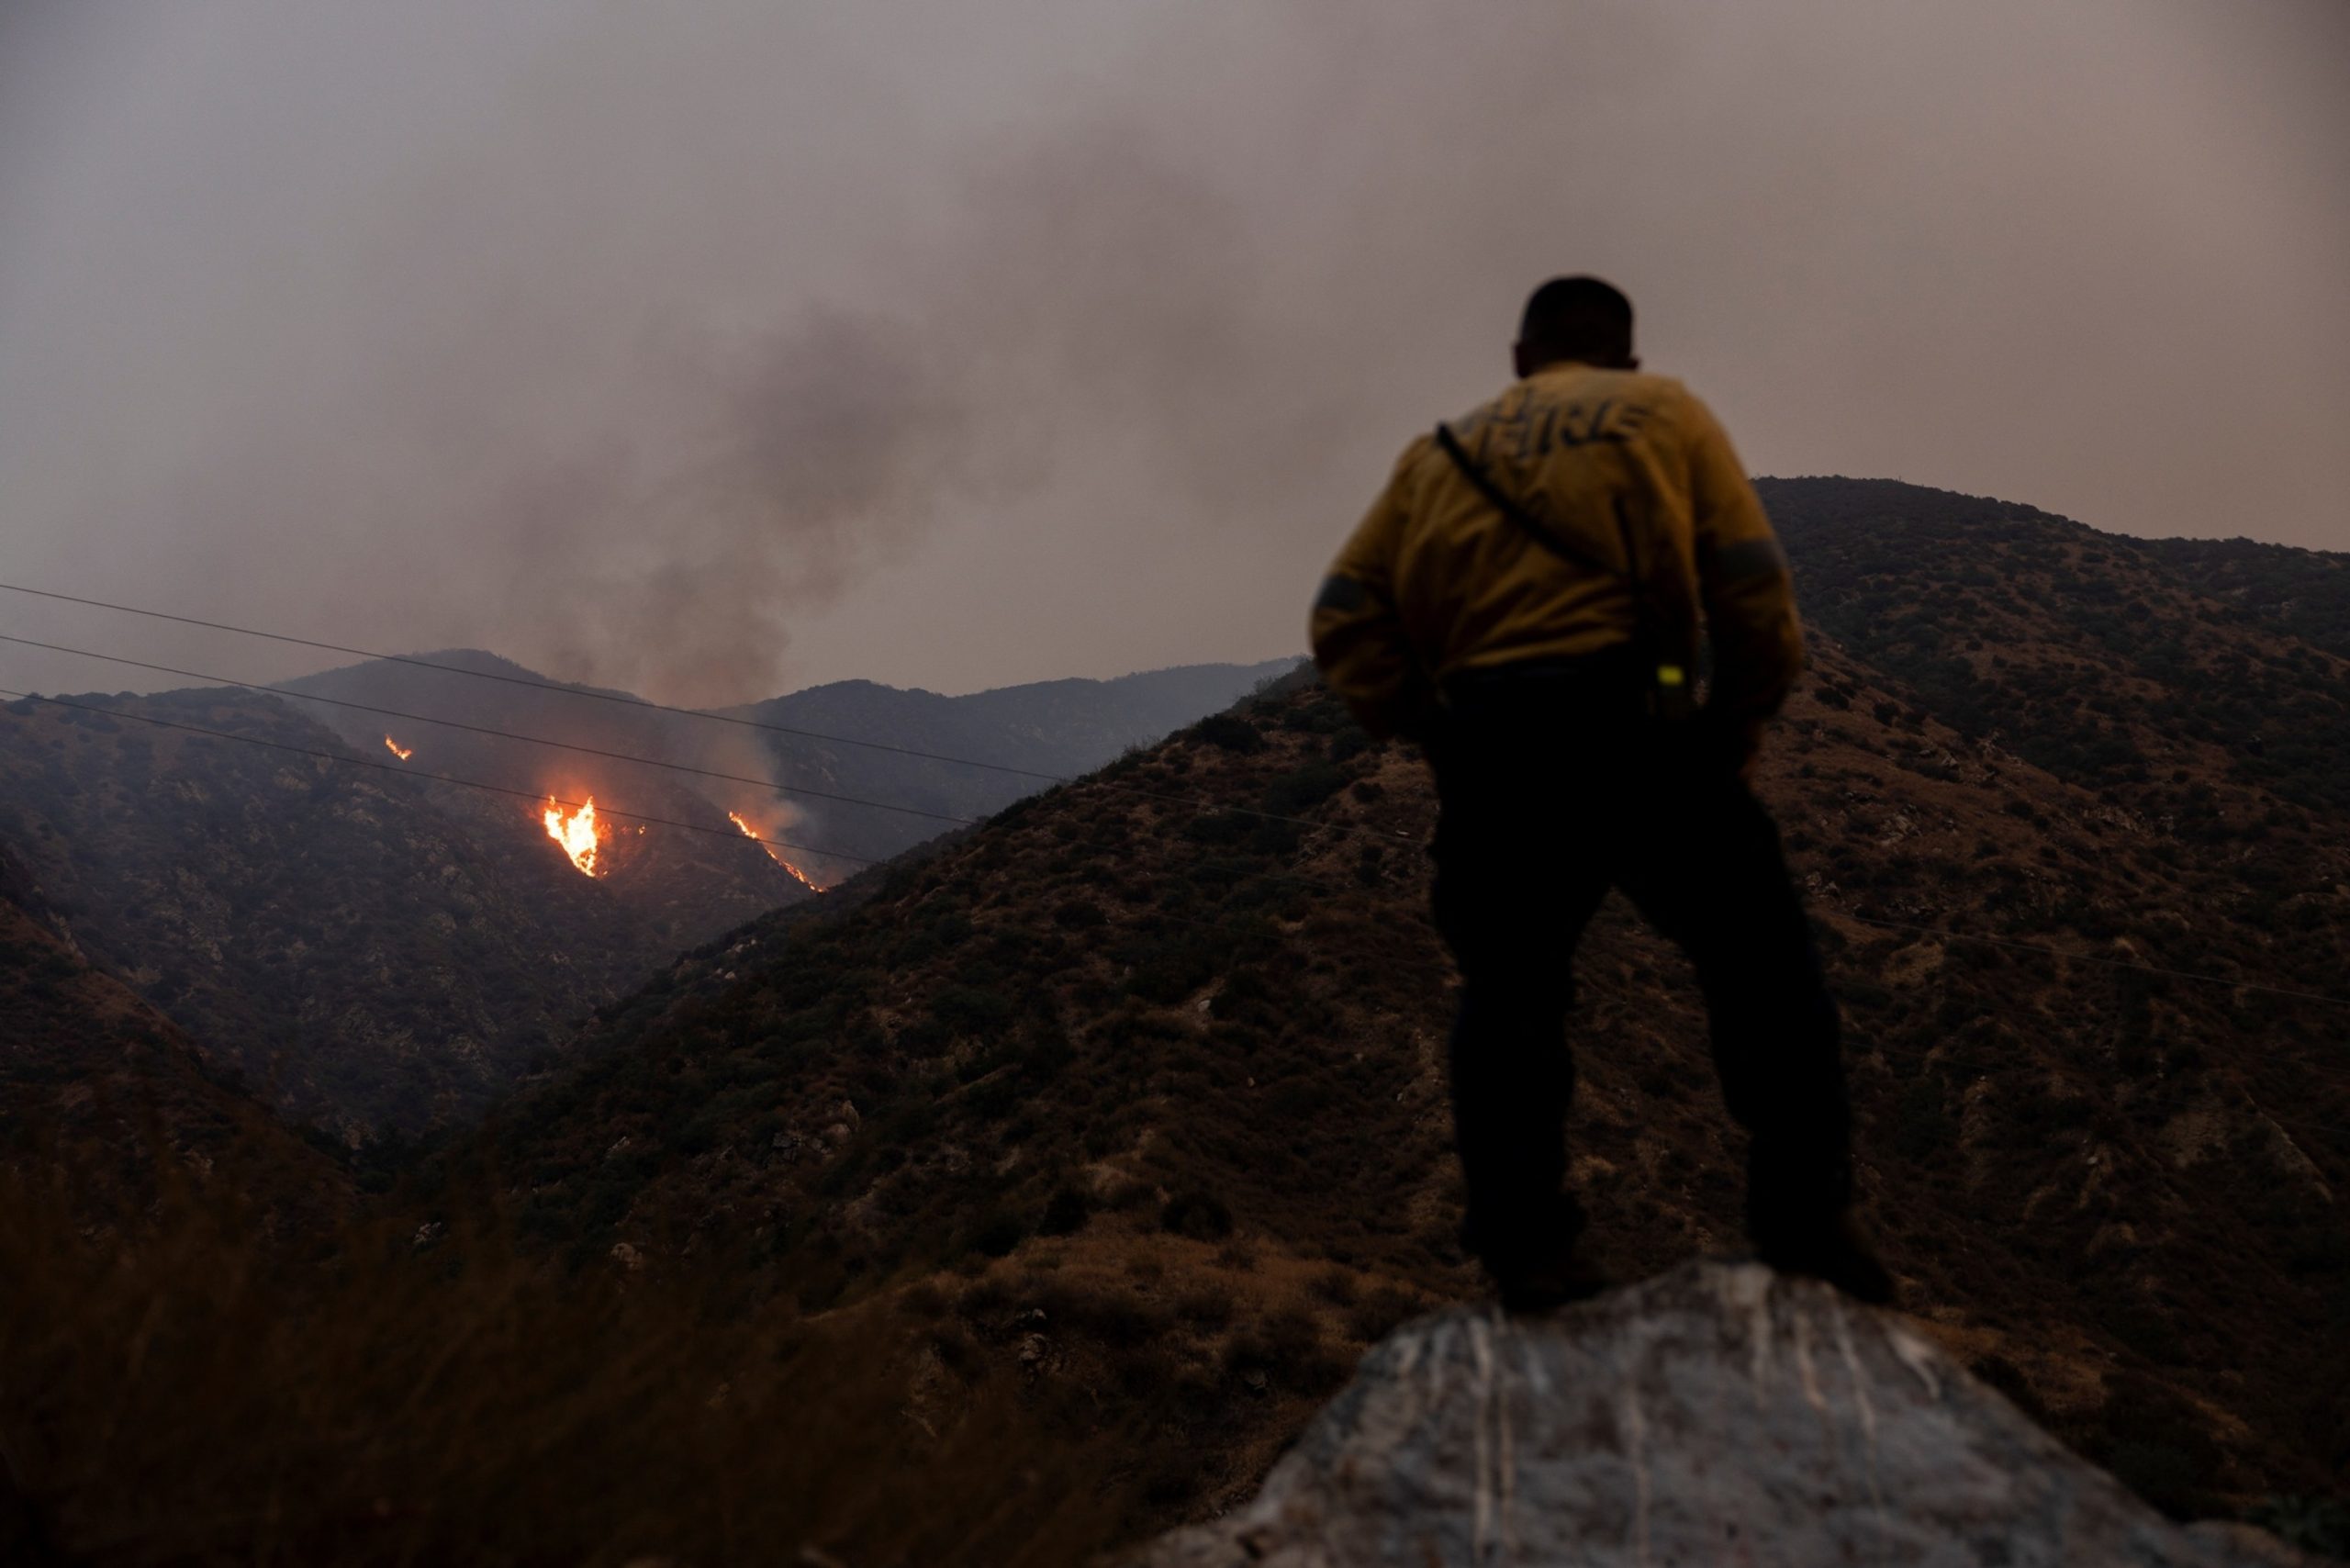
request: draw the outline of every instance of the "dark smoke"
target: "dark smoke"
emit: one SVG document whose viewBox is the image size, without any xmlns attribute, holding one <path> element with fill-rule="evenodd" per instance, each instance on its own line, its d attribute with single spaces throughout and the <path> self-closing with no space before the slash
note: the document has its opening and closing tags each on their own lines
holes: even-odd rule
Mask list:
<svg viewBox="0 0 2350 1568">
<path fill-rule="evenodd" d="M 904 546 L 931 517 L 943 489 L 964 476 L 971 412 L 927 372 L 907 334 L 885 322 L 825 311 L 711 368 L 699 394 L 685 393 L 679 445 L 649 454 L 633 473 L 588 468 L 485 521 L 486 534 L 528 542 L 532 547 L 508 561 L 510 608 L 558 666 L 595 683 L 685 695 L 714 704 L 770 693 L 784 666 L 793 610 L 836 598 L 871 562 Z M 622 560 L 576 547 L 582 533 L 624 546 Z"/>
<path fill-rule="evenodd" d="M 2343 277 L 2350 269 L 2338 0 L 2227 8 L 2150 0 L 1886 6 L 1873 0 L 1796 0 L 1785 6 L 1211 0 L 1124 7 L 1080 0 L 584 7 L 555 0 L 318 6 L 304 0 L 42 0 L 0 9 L 0 515 L 11 573 L 49 586 L 392 649 L 485 645 L 552 674 L 711 703 L 850 675 L 954 688 L 1292 649 L 1312 583 L 1404 440 L 1493 389 L 1525 289 L 1562 269 L 1615 275 L 1641 307 L 1645 355 L 1717 405 L 1757 471 L 1875 474 L 2012 497 L 2126 532 L 2236 533 L 2340 548 L 2350 463 Z M 299 655 L 10 607 L 27 632 L 266 678 L 306 668 Z M 132 680 L 119 670 L 4 656 L 0 683 L 84 690 Z"/>
</svg>

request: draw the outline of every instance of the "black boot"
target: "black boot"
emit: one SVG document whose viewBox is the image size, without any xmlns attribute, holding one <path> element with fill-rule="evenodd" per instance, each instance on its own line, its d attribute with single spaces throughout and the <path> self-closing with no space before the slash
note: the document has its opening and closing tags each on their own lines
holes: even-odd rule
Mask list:
<svg viewBox="0 0 2350 1568">
<path fill-rule="evenodd" d="M 1532 1211 L 1489 1217 L 1472 1213 L 1462 1230 L 1463 1245 L 1483 1265 L 1505 1310 L 1516 1316 L 1541 1315 L 1598 1294 L 1611 1282 L 1582 1255 L 1577 1244 L 1584 1223 L 1582 1211 L 1572 1199 L 1562 1197 Z"/>
<path fill-rule="evenodd" d="M 1762 1261 L 1781 1272 L 1822 1280 L 1863 1304 L 1884 1307 L 1896 1305 L 1896 1283 L 1847 1215 L 1812 1224 L 1772 1227 L 1770 1234 L 1756 1237 L 1757 1252 Z"/>
<path fill-rule="evenodd" d="M 1543 1316 L 1573 1303 L 1599 1294 L 1612 1282 L 1579 1251 L 1571 1250 L 1542 1264 L 1514 1269 L 1506 1272 L 1488 1265 L 1501 1307 L 1511 1316 Z"/>
</svg>

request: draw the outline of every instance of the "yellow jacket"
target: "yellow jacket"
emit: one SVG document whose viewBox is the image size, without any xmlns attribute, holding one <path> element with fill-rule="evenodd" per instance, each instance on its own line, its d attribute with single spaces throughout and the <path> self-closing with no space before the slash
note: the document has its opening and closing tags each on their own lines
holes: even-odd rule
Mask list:
<svg viewBox="0 0 2350 1568">
<path fill-rule="evenodd" d="M 1702 619 L 1715 655 L 1707 713 L 1743 727 L 1774 712 L 1803 667 L 1802 640 L 1785 564 L 1766 516 L 1723 430 L 1704 404 L 1671 377 L 1568 363 L 1544 367 L 1449 427 L 1497 489 L 1580 554 L 1628 573 L 1636 566 L 1676 646 L 1694 661 Z M 1314 655 L 1328 683 L 1373 734 L 1417 734 L 1434 710 L 1437 683 L 1460 671 L 1590 653 L 1633 639 L 1637 599 L 1626 578 L 1571 564 L 1489 502 L 1430 435 L 1408 446 L 1386 488 L 1339 554 L 1312 612 Z"/>
</svg>

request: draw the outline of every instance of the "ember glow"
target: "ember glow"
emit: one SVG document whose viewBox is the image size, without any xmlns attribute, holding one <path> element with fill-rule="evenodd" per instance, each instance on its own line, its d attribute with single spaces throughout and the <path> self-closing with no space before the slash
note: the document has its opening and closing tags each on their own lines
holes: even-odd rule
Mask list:
<svg viewBox="0 0 2350 1568">
<path fill-rule="evenodd" d="M 406 761 L 413 756 L 413 750 L 400 745 L 387 734 L 384 738 L 384 744 L 399 760 Z"/>
<path fill-rule="evenodd" d="M 562 846 L 578 870 L 591 877 L 599 875 L 597 866 L 603 832 L 598 822 L 591 796 L 576 812 L 566 816 L 559 803 L 550 797 L 542 817 L 548 835 Z"/>
<path fill-rule="evenodd" d="M 812 891 L 823 891 L 822 887 L 816 883 L 801 869 L 777 853 L 774 846 L 766 843 L 762 835 L 755 830 L 738 813 L 729 812 L 730 820 L 747 836 L 758 843 L 772 860 Z"/>
</svg>

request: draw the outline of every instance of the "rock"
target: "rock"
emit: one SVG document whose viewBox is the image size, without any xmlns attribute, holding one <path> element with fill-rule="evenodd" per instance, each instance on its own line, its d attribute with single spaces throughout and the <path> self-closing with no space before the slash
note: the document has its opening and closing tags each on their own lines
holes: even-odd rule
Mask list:
<svg viewBox="0 0 2350 1568">
<path fill-rule="evenodd" d="M 1780 1278 L 1760 1265 L 1696 1261 L 1546 1320 L 1505 1320 L 1490 1309 L 1460 1309 L 1404 1326 L 1368 1354 L 1355 1377 L 1273 1470 L 1254 1502 L 1220 1520 L 1165 1536 L 1131 1561 L 1133 1568 L 1426 1568 L 1432 1564 L 2129 1564 L 2165 1568 L 2272 1568 L 2306 1560 L 2255 1530 L 2174 1525 L 2053 1439 L 1896 1317 L 1866 1309 L 1817 1282 Z"/>
</svg>

